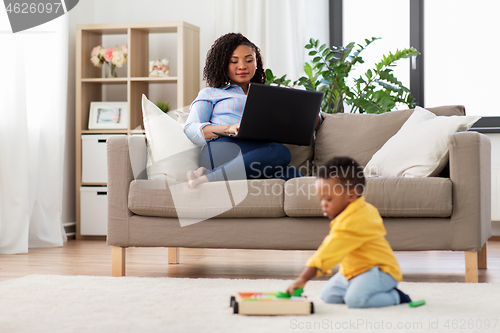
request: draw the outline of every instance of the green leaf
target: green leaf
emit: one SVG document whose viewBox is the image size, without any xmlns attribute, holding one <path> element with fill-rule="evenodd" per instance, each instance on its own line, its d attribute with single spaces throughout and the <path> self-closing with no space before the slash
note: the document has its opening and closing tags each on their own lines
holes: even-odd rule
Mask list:
<svg viewBox="0 0 500 333">
<path fill-rule="evenodd" d="M 308 56 L 313 56 L 317 54 L 317 51 L 313 50 L 308 53 L 310 55 Z"/>
<path fill-rule="evenodd" d="M 357 79 L 354 80 L 357 82 L 359 82 L 365 84 L 367 83 L 361 76 Z"/>
<path fill-rule="evenodd" d="M 390 90 L 395 92 L 399 92 L 403 91 L 401 88 L 396 85 L 391 84 L 383 81 L 381 80 L 375 80 L 375 82 L 385 89 Z"/>
<path fill-rule="evenodd" d="M 305 47 L 307 49 L 312 49 L 313 47 L 314 46 L 310 44 L 306 44 Z"/>
<path fill-rule="evenodd" d="M 335 54 L 333 53 L 329 53 L 325 58 L 326 61 L 331 61 L 333 59 L 337 60 L 339 59 L 335 59 Z"/>
<path fill-rule="evenodd" d="M 308 76 L 311 80 L 313 76 L 312 72 L 312 68 L 310 64 L 308 63 L 306 63 L 304 67 L 304 70 L 307 76 Z"/>
<path fill-rule="evenodd" d="M 317 63 L 314 68 L 318 71 L 320 71 L 324 68 L 325 64 L 326 63 Z"/>
<path fill-rule="evenodd" d="M 326 48 L 326 44 L 322 44 L 320 48 L 319 47 L 319 52 L 321 52 Z"/>
<path fill-rule="evenodd" d="M 271 84 L 275 84 L 277 83 L 277 79 L 269 68 L 265 71 L 266 79 L 266 84 L 271 85 Z"/>
<path fill-rule="evenodd" d="M 366 73 L 365 74 L 368 79 L 371 80 L 372 76 L 373 78 L 373 74 L 371 70 L 372 69 L 368 69 Z"/>
<path fill-rule="evenodd" d="M 330 80 L 326 79 L 322 79 L 324 80 L 321 80 L 321 85 L 322 83 L 324 88 L 325 86 L 327 89 L 330 84 L 331 83 Z"/>
<path fill-rule="evenodd" d="M 332 73 L 330 71 L 326 70 L 327 71 L 322 71 L 321 74 L 325 80 L 329 80 L 327 81 L 329 82 L 324 84 L 330 84 L 330 80 L 333 80 Z"/>
<path fill-rule="evenodd" d="M 349 55 L 354 47 L 355 43 L 354 42 L 350 42 L 345 48 L 342 54 L 340 61 L 344 62 L 345 60 Z"/>
<path fill-rule="evenodd" d="M 379 79 L 382 80 L 386 81 L 389 83 L 398 87 L 402 90 L 407 92 L 411 91 L 403 85 L 402 82 L 398 81 L 394 76 L 391 69 L 385 69 L 379 73 Z"/>
<path fill-rule="evenodd" d="M 265 72 L 266 78 L 268 82 L 273 81 L 274 77 L 273 73 L 271 69 L 266 69 Z"/>
</svg>

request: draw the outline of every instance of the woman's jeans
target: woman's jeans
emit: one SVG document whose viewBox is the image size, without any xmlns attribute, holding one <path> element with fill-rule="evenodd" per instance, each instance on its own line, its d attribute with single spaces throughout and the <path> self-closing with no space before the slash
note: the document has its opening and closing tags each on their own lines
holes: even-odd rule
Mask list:
<svg viewBox="0 0 500 333">
<path fill-rule="evenodd" d="M 398 293 L 395 289 L 398 283 L 392 276 L 384 272 L 380 271 L 379 266 L 375 267 L 348 280 L 340 273 L 336 273 L 323 287 L 321 294 L 321 299 L 327 303 L 344 303 L 350 308 L 360 308 L 381 307 L 400 304 L 400 298 Z"/>
<path fill-rule="evenodd" d="M 284 145 L 277 143 L 273 143 L 235 139 L 227 137 L 221 137 L 214 141 L 209 141 L 202 149 L 200 157 L 200 166 L 204 167 L 208 170 L 205 174 L 209 181 L 239 180 L 244 179 L 256 179 L 277 178 L 285 180 L 303 176 L 297 169 L 288 165 L 291 159 L 290 151 Z"/>
</svg>

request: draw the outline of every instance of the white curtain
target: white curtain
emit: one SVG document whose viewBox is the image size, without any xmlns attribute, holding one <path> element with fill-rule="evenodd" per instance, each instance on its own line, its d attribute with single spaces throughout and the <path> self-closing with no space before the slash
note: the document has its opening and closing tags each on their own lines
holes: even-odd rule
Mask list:
<svg viewBox="0 0 500 333">
<path fill-rule="evenodd" d="M 61 221 L 62 203 L 63 155 L 66 124 L 68 58 L 68 29 L 67 14 L 52 21 L 24 32 L 12 34 L 6 13 L 0 10 L 0 104 L 0 254 L 28 253 L 28 247 L 41 247 L 62 246 L 66 238 Z"/>
<path fill-rule="evenodd" d="M 289 79 L 295 80 L 303 75 L 303 67 L 308 58 L 308 52 L 304 47 L 311 38 L 320 39 L 321 43 L 329 44 L 329 33 L 328 0 L 216 0 L 216 9 L 215 28 L 216 38 L 226 33 L 233 32 L 241 32 L 261 49 L 264 60 L 264 67 L 272 69 L 273 73 L 277 76 L 287 75 Z"/>
</svg>

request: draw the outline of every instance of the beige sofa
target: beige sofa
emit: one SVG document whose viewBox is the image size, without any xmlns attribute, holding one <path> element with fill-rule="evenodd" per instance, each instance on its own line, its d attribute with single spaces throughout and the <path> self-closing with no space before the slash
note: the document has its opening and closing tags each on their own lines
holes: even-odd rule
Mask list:
<svg viewBox="0 0 500 333">
<path fill-rule="evenodd" d="M 178 263 L 179 248 L 221 248 L 299 250 L 315 250 L 329 231 L 329 221 L 322 216 L 318 197 L 309 190 L 315 182 L 313 177 L 296 178 L 285 182 L 279 179 L 238 181 L 247 182 L 249 193 L 242 202 L 206 221 L 181 227 L 173 201 L 173 195 L 164 182 L 147 180 L 145 172 L 137 173 L 137 165 L 144 171 L 146 163 L 146 151 L 143 137 L 130 136 L 109 138 L 108 146 L 108 244 L 112 246 L 112 276 L 125 276 L 125 251 L 127 247 L 169 247 L 169 263 Z M 477 283 L 477 268 L 486 268 L 486 242 L 491 235 L 490 143 L 488 138 L 480 133 L 470 131 L 453 134 L 449 144 L 449 165 L 438 177 L 420 178 L 407 178 L 367 179 L 366 200 L 379 208 L 387 230 L 387 238 L 395 251 L 448 250 L 465 252 L 465 281 Z M 405 110 L 376 115 L 368 114 L 348 114 L 324 115 L 324 121 L 317 133 L 315 143 L 309 147 L 289 146 L 292 154 L 292 166 L 301 167 L 302 173 L 310 173 L 312 163 L 320 165 L 333 156 L 351 156 L 364 166 L 374 153 L 392 136 L 396 133 L 413 111 Z M 465 115 L 465 109 L 461 105 L 428 109 L 439 116 Z M 226 183 L 204 183 L 217 195 L 226 188 Z M 192 207 L 194 213 L 199 207 Z"/>
</svg>

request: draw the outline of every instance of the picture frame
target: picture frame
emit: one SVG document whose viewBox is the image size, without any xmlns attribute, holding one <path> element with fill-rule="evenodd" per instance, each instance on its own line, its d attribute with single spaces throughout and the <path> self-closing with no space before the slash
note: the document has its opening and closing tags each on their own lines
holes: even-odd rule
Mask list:
<svg viewBox="0 0 500 333">
<path fill-rule="evenodd" d="M 91 102 L 90 108 L 88 128 L 91 129 L 127 129 L 128 127 L 129 117 L 128 102 Z"/>
</svg>

